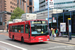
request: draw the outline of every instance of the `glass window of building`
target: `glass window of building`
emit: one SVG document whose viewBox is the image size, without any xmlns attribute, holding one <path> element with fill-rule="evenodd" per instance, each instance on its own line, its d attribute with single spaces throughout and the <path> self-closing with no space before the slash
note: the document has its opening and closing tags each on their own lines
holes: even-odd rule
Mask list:
<svg viewBox="0 0 75 50">
<path fill-rule="evenodd" d="M 2 25 L 2 22 L 0 22 L 0 25 Z"/>
<path fill-rule="evenodd" d="M 2 25 L 2 17 L 0 17 L 0 25 Z M 0 14 L 0 16 L 1 16 L 1 15 Z"/>
<path fill-rule="evenodd" d="M 20 1 L 20 6 L 21 4 L 21 0 Z"/>
<path fill-rule="evenodd" d="M 75 11 L 71 13 L 71 14 L 72 20 L 71 18 L 72 22 L 72 33 L 75 33 Z"/>
<path fill-rule="evenodd" d="M 29 5 L 32 5 L 32 0 L 29 0 Z"/>
<path fill-rule="evenodd" d="M 63 13 L 62 13 L 58 15 L 58 28 L 60 28 L 60 23 L 64 22 L 63 21 Z"/>
<path fill-rule="evenodd" d="M 17 0 L 17 6 L 19 6 L 19 0 Z"/>
<path fill-rule="evenodd" d="M 57 15 L 52 15 L 53 19 L 52 17 L 52 23 L 50 23 L 50 28 L 53 28 L 51 27 L 56 28 L 57 26 Z M 55 23 L 55 21 L 56 21 L 56 22 Z"/>
<path fill-rule="evenodd" d="M 32 7 L 29 8 L 30 13 L 32 13 Z"/>
</svg>

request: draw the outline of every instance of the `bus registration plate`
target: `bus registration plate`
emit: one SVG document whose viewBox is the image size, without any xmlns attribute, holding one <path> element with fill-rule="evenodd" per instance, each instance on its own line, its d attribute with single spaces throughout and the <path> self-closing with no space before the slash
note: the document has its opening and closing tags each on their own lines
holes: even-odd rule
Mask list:
<svg viewBox="0 0 75 50">
<path fill-rule="evenodd" d="M 39 40 L 39 42 L 43 42 L 43 40 Z"/>
</svg>

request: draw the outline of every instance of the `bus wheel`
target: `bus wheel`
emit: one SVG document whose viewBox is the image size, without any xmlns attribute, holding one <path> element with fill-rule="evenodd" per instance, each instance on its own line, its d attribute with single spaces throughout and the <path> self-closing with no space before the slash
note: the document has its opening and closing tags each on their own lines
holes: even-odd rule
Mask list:
<svg viewBox="0 0 75 50">
<path fill-rule="evenodd" d="M 24 38 L 22 36 L 21 40 L 23 44 L 24 42 Z"/>
<path fill-rule="evenodd" d="M 14 40 L 14 35 L 12 38 L 13 42 Z"/>
</svg>

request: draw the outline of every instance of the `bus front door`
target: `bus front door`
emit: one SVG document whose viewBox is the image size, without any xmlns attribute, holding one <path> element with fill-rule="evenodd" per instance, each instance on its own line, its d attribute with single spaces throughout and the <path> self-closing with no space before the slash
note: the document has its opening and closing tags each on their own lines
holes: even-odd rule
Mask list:
<svg viewBox="0 0 75 50">
<path fill-rule="evenodd" d="M 25 40 L 28 41 L 29 41 L 30 37 L 30 29 L 28 28 L 30 28 L 28 24 L 26 24 L 25 27 Z"/>
</svg>

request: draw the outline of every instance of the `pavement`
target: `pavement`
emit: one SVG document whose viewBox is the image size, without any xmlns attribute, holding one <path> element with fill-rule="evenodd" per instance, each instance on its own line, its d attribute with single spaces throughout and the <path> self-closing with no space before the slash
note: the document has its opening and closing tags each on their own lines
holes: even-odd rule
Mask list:
<svg viewBox="0 0 75 50">
<path fill-rule="evenodd" d="M 63 37 L 69 37 L 67 35 L 63 35 Z M 75 38 L 75 36 L 72 36 L 72 38 Z"/>
<path fill-rule="evenodd" d="M 70 45 L 75 45 L 75 38 L 72 38 L 72 40 L 69 40 L 68 37 L 55 37 L 54 41 L 52 38 L 50 41 L 61 43 L 72 44 Z"/>
<path fill-rule="evenodd" d="M 0 35 L 3 35 L 8 36 L 9 35 L 8 32 L 3 32 L 5 33 L 0 33 Z"/>
</svg>

